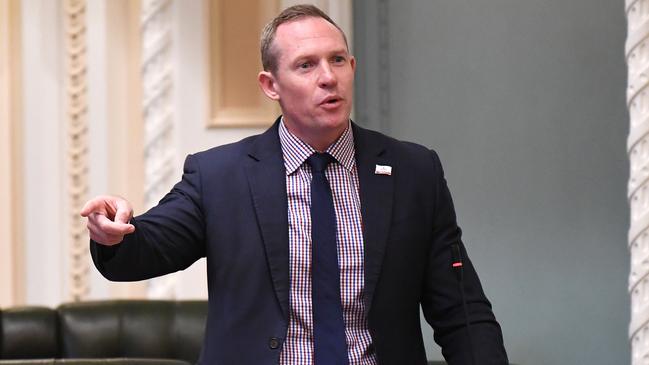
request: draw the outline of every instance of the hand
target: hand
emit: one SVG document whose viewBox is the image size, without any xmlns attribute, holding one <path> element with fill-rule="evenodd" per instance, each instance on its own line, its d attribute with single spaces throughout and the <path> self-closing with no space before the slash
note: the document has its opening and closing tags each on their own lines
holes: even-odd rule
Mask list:
<svg viewBox="0 0 649 365">
<path fill-rule="evenodd" d="M 133 210 L 131 204 L 123 198 L 112 196 L 98 196 L 88 201 L 84 206 L 80 212 L 81 216 L 88 218 L 87 226 L 90 238 L 98 243 L 109 246 L 115 245 L 121 242 L 124 236 L 135 231 L 135 226 L 129 223 L 133 215 Z"/>
</svg>

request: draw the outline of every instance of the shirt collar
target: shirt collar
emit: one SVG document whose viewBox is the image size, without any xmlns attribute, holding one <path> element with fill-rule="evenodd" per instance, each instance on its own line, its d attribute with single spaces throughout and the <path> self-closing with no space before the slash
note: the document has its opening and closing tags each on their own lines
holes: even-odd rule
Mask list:
<svg viewBox="0 0 649 365">
<path fill-rule="evenodd" d="M 283 117 L 282 116 L 279 127 L 279 136 L 285 164 L 286 174 L 290 175 L 296 171 L 305 161 L 309 156 L 316 152 L 316 150 L 293 134 L 285 126 Z M 354 145 L 353 131 L 349 122 L 348 126 L 341 136 L 331 145 L 327 148 L 326 152 L 336 159 L 335 160 L 352 173 L 355 162 L 354 157 L 355 152 Z"/>
</svg>

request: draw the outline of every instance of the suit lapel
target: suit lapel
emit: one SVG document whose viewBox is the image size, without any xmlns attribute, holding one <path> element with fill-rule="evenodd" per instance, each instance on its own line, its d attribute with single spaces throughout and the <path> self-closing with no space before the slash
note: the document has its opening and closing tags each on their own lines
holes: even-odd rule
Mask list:
<svg viewBox="0 0 649 365">
<path fill-rule="evenodd" d="M 276 122 L 271 128 L 257 138 L 252 146 L 246 166 L 246 171 L 255 209 L 263 240 L 272 281 L 277 297 L 285 318 L 289 319 L 289 249 L 288 220 L 285 170 Z"/>
<path fill-rule="evenodd" d="M 289 249 L 288 220 L 285 170 L 276 122 L 274 126 L 258 137 L 252 146 L 246 164 L 246 171 L 253 201 L 264 244 L 271 277 L 277 297 L 285 318 L 289 319 Z M 364 293 L 365 315 L 369 313 L 374 293 L 379 277 L 390 227 L 393 199 L 393 176 L 375 174 L 376 165 L 393 166 L 383 144 L 378 143 L 382 138 L 371 138 L 371 132 L 353 125 L 354 131 L 357 170 L 359 175 L 361 210 L 363 225 L 365 268 L 365 288 Z"/>
<path fill-rule="evenodd" d="M 376 165 L 382 165 L 393 166 L 384 145 L 378 142 L 385 138 L 371 138 L 371 132 L 353 125 L 355 142 L 357 169 L 359 176 L 361 211 L 363 223 L 365 276 L 365 288 L 364 292 L 365 316 L 369 314 L 375 289 L 379 278 L 391 222 L 393 198 L 393 176 L 389 175 L 375 174 Z"/>
</svg>

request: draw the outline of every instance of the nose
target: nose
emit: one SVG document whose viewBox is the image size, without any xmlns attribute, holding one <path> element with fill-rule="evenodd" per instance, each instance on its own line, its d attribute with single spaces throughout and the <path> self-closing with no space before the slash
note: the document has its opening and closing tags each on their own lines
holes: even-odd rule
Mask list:
<svg viewBox="0 0 649 365">
<path fill-rule="evenodd" d="M 320 68 L 320 72 L 318 78 L 318 83 L 320 87 L 325 88 L 329 88 L 334 86 L 337 84 L 337 80 L 336 75 L 333 70 L 331 65 L 327 62 L 322 62 L 322 66 Z"/>
</svg>

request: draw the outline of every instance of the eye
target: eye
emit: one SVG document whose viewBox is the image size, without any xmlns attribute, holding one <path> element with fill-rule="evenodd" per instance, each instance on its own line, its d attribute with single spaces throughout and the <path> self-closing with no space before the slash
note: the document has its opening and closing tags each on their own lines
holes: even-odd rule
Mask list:
<svg viewBox="0 0 649 365">
<path fill-rule="evenodd" d="M 346 60 L 347 59 L 343 56 L 334 56 L 333 61 L 335 63 L 344 63 Z"/>
<path fill-rule="evenodd" d="M 307 61 L 308 62 L 303 62 L 298 64 L 298 68 L 301 69 L 307 69 L 311 67 L 312 65 L 312 63 Z"/>
</svg>

